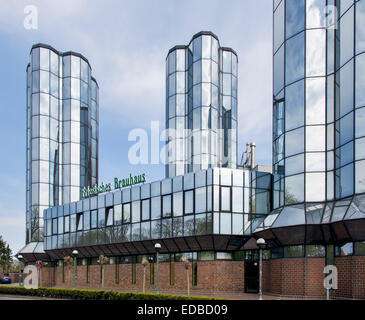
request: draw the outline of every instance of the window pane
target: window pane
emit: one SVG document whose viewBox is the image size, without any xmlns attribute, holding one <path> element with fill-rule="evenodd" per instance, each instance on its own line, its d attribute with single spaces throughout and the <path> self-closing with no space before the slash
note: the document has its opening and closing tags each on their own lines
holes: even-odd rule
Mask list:
<svg viewBox="0 0 365 320">
<path fill-rule="evenodd" d="M 274 59 L 274 95 L 275 95 L 281 91 L 281 90 L 284 86 L 284 46 L 282 46 L 279 51 L 275 54 Z"/>
<path fill-rule="evenodd" d="M 163 212 L 163 217 L 167 217 L 171 216 L 171 195 L 168 195 L 163 197 L 163 209 L 162 214 Z"/>
<path fill-rule="evenodd" d="M 285 1 L 286 7 L 286 37 L 287 39 L 297 33 L 303 30 L 304 29 L 305 15 L 305 1 L 303 0 L 287 0 Z"/>
<path fill-rule="evenodd" d="M 304 172 L 304 154 L 299 154 L 299 155 L 291 157 L 285 159 L 285 174 L 286 176 L 293 175 L 295 174 Z"/>
<path fill-rule="evenodd" d="M 174 193 L 173 196 L 173 212 L 174 216 L 181 216 L 183 213 L 183 193 L 181 192 L 177 193 Z"/>
<path fill-rule="evenodd" d="M 306 248 L 306 257 L 325 257 L 325 246 L 319 245 L 307 245 Z"/>
<path fill-rule="evenodd" d="M 83 216 L 84 220 L 84 230 L 89 230 L 90 228 L 90 212 L 88 211 L 86 212 L 85 212 Z"/>
<path fill-rule="evenodd" d="M 353 255 L 353 243 L 348 243 L 344 245 L 339 247 L 340 246 L 335 246 L 335 256 L 348 256 Z"/>
<path fill-rule="evenodd" d="M 235 212 L 242 212 L 243 214 L 243 188 L 235 187 L 233 187 L 232 200 L 232 207 L 233 205 L 232 211 Z"/>
<path fill-rule="evenodd" d="M 116 205 L 114 208 L 114 216 L 115 224 L 121 224 L 122 222 L 122 205 Z"/>
<path fill-rule="evenodd" d="M 285 116 L 285 127 L 287 131 L 296 128 L 300 127 L 304 125 L 304 81 L 301 81 L 292 85 L 291 85 L 286 88 L 286 93 Z"/>
<path fill-rule="evenodd" d="M 365 2 L 363 1 L 358 1 L 356 4 L 356 52 L 359 53 L 365 51 L 365 30 L 363 27 L 365 23 Z"/>
<path fill-rule="evenodd" d="M 197 188 L 195 191 L 195 213 L 201 213 L 206 212 L 206 187 L 202 187 L 204 188 Z"/>
<path fill-rule="evenodd" d="M 130 223 L 131 221 L 131 215 L 130 211 L 131 209 L 131 205 L 129 202 L 128 204 L 124 204 L 123 207 L 123 223 Z"/>
<path fill-rule="evenodd" d="M 276 52 L 279 47 L 280 47 L 284 40 L 284 1 L 282 1 L 278 9 L 275 11 L 274 16 L 274 52 Z"/>
<path fill-rule="evenodd" d="M 354 50 L 354 11 L 352 7 L 345 15 L 341 17 L 339 25 L 340 41 L 340 64 L 341 66 L 346 62 L 353 56 Z"/>
<path fill-rule="evenodd" d="M 289 84 L 304 77 L 304 32 L 291 39 L 286 42 L 286 84 Z"/>
<path fill-rule="evenodd" d="M 362 54 L 356 57 L 356 91 L 355 95 L 356 99 L 356 107 L 360 107 L 365 106 L 365 54 Z M 364 14 L 365 16 L 365 11 Z"/>
<path fill-rule="evenodd" d="M 98 228 L 105 227 L 105 222 L 106 224 L 105 217 L 105 209 L 103 208 L 104 209 L 99 209 L 98 212 Z"/>
<path fill-rule="evenodd" d="M 150 200 L 146 200 L 142 201 L 142 220 L 149 220 L 150 218 Z"/>
<path fill-rule="evenodd" d="M 136 201 L 132 203 L 132 223 L 136 222 L 140 222 L 140 201 Z"/>
<path fill-rule="evenodd" d="M 302 245 L 298 245 L 300 246 L 294 246 L 284 247 L 284 257 L 289 257 L 287 258 L 296 257 L 303 257 L 304 255 L 304 246 Z"/>
<path fill-rule="evenodd" d="M 114 221 L 113 222 L 114 218 L 114 209 L 112 208 L 108 208 L 107 211 L 107 221 L 106 225 L 108 226 L 112 226 Z"/>
<path fill-rule="evenodd" d="M 340 71 L 340 79 L 336 81 L 338 81 L 340 85 L 340 115 L 341 117 L 349 112 L 353 109 L 354 103 L 354 96 L 353 92 L 354 84 L 353 70 L 354 72 L 353 60 L 346 64 Z"/>
<path fill-rule="evenodd" d="M 306 43 L 307 41 L 306 48 L 307 52 L 306 53 L 306 76 L 324 76 L 326 72 L 326 30 L 322 29 L 318 29 L 316 30 L 308 30 L 306 36 Z"/>
<path fill-rule="evenodd" d="M 151 199 L 151 218 L 152 220 L 156 219 L 160 219 L 161 217 L 161 199 L 160 197 L 156 197 Z"/>
<path fill-rule="evenodd" d="M 314 79 L 307 79 L 306 88 L 306 95 L 307 99 L 306 104 L 306 125 L 324 124 L 326 119 L 325 96 L 325 78 L 316 78 Z"/>
<path fill-rule="evenodd" d="M 194 200 L 193 195 L 194 195 L 193 191 L 187 191 L 189 192 L 185 192 L 185 214 L 192 214 L 194 212 L 193 208 Z"/>
<path fill-rule="evenodd" d="M 306 20 L 307 28 L 311 28 L 324 27 L 325 25 L 325 11 L 326 1 L 324 0 L 307 0 L 306 3 L 306 9 L 307 13 L 306 16 Z"/>
<path fill-rule="evenodd" d="M 70 232 L 70 218 L 69 216 L 65 216 L 64 219 L 64 232 L 66 233 Z"/>
<path fill-rule="evenodd" d="M 40 71 L 40 91 L 45 93 L 49 93 L 49 82 L 50 74 L 48 72 L 44 71 Z"/>
<path fill-rule="evenodd" d="M 184 219 L 184 236 L 190 236 L 194 235 L 194 217 L 193 215 L 191 216 L 185 216 Z"/>
<path fill-rule="evenodd" d="M 325 194 L 326 188 L 325 190 L 326 177 L 325 173 L 308 173 L 306 176 L 306 201 L 309 202 L 321 201 L 325 201 Z"/>
<path fill-rule="evenodd" d="M 230 188 L 225 187 L 221 187 L 221 210 L 226 211 L 231 211 L 231 195 L 230 197 L 231 192 Z"/>
<path fill-rule="evenodd" d="M 325 137 L 325 126 L 309 126 L 307 127 L 306 128 L 306 151 L 309 152 L 321 151 L 325 151 L 326 142 Z"/>
<path fill-rule="evenodd" d="M 286 178 L 285 179 L 285 203 L 288 204 L 292 204 L 299 203 L 304 201 L 304 176 L 305 175 L 302 174 L 294 176 Z"/>
<path fill-rule="evenodd" d="M 220 224 L 220 234 L 231 234 L 231 214 L 229 213 L 221 213 L 220 216 L 221 219 Z"/>
<path fill-rule="evenodd" d="M 304 129 L 302 128 L 286 133 L 285 140 L 285 150 L 286 156 L 294 155 L 300 153 L 304 152 Z"/>
</svg>

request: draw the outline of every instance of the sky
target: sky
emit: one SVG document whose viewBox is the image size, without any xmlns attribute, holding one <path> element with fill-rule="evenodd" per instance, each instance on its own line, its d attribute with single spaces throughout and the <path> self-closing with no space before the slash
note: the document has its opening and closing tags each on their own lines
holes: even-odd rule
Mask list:
<svg viewBox="0 0 365 320">
<path fill-rule="evenodd" d="M 230 47 L 237 52 L 239 59 L 238 86 L 238 153 L 240 158 L 247 142 L 256 142 L 256 163 L 271 165 L 272 139 L 272 1 L 268 0 L 113 0 L 51 0 L 19 0 L 15 1 L 2 1 L 0 8 L 0 203 L 0 234 L 9 245 L 15 255 L 25 244 L 26 140 L 26 69 L 32 44 L 46 43 L 63 52 L 74 51 L 83 54 L 90 62 L 93 75 L 97 80 L 100 88 L 99 109 L 99 182 L 112 182 L 115 177 L 128 177 L 130 173 L 146 173 L 149 182 L 164 179 L 164 165 L 132 166 L 128 161 L 128 150 L 134 143 L 127 140 L 129 132 L 136 128 L 150 130 L 150 121 L 160 121 L 162 131 L 165 121 L 165 60 L 169 49 L 177 45 L 185 45 L 189 43 L 193 35 L 201 31 L 211 31 L 218 36 L 221 46 Z M 29 5 L 35 6 L 38 14 L 38 29 L 26 29 L 23 24 L 27 16 L 23 9 Z"/>
</svg>

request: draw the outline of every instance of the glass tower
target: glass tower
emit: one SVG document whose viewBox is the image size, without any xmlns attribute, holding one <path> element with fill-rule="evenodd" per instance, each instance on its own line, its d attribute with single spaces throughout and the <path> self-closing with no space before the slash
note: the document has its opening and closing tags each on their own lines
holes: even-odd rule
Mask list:
<svg viewBox="0 0 365 320">
<path fill-rule="evenodd" d="M 217 36 L 210 32 L 200 32 L 194 36 L 188 46 L 176 46 L 169 51 L 166 62 L 166 128 L 169 129 L 168 151 L 166 170 L 166 177 L 172 177 L 213 167 L 221 167 L 236 168 L 237 162 L 237 71 L 238 60 L 237 55 L 231 48 L 221 47 Z"/>
<path fill-rule="evenodd" d="M 344 0 L 340 1 L 328 0 L 274 0 L 274 85 L 273 124 L 274 208 L 303 203 L 332 201 L 365 192 L 365 70 L 365 1 Z"/>
<path fill-rule="evenodd" d="M 79 54 L 73 52 L 61 53 L 49 46 L 41 44 L 33 45 L 30 55 L 30 62 L 27 67 L 27 131 L 26 178 L 27 182 L 26 195 L 26 243 L 42 241 L 44 228 L 43 217 L 43 209 L 79 200 L 81 188 L 96 184 L 98 180 L 98 85 L 96 81 L 91 75 L 91 68 L 86 58 Z"/>
</svg>

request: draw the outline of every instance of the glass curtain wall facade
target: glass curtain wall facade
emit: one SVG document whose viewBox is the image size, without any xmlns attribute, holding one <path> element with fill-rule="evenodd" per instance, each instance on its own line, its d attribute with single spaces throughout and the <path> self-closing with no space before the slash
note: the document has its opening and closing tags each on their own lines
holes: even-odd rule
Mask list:
<svg viewBox="0 0 365 320">
<path fill-rule="evenodd" d="M 253 220 L 250 208 L 255 208 L 254 216 L 265 218 L 270 211 L 270 174 L 257 172 L 253 178 L 249 170 L 218 168 L 214 168 L 184 175 L 112 192 L 45 210 L 46 234 L 44 241 L 44 249 L 51 254 L 53 250 L 79 247 L 81 255 L 110 254 L 109 250 L 121 254 L 154 252 L 153 240 L 162 240 L 163 250 L 171 252 L 185 251 L 218 250 L 234 249 L 240 247 L 262 220 Z M 215 235 L 228 237 L 212 241 Z M 93 247 L 93 250 L 82 250 L 82 247 Z M 115 244 L 116 247 L 104 247 L 109 244 Z M 258 205 L 257 198 L 264 194 Z M 236 241 L 228 241 L 232 235 Z M 251 181 L 255 184 L 256 188 L 252 188 Z"/>
<path fill-rule="evenodd" d="M 201 32 L 195 35 L 188 46 L 176 46 L 169 51 L 166 62 L 166 127 L 169 131 L 169 152 L 167 156 L 166 176 L 171 177 L 219 166 L 220 167 L 236 168 L 237 162 L 237 73 L 238 57 L 232 49 L 220 47 L 218 38 L 212 32 Z"/>
<path fill-rule="evenodd" d="M 44 228 L 43 217 L 43 209 L 79 200 L 81 187 L 96 184 L 98 177 L 97 165 L 98 153 L 98 86 L 96 80 L 91 77 L 91 68 L 87 60 L 79 54 L 71 52 L 61 53 L 51 47 L 41 44 L 33 46 L 30 55 L 30 62 L 27 68 L 27 149 L 26 232 L 26 243 L 42 241 Z"/>
<path fill-rule="evenodd" d="M 365 67 L 365 34 L 363 30 L 365 23 L 365 1 L 287 0 L 274 0 L 274 95 L 273 118 L 273 163 L 274 169 L 273 208 L 304 203 L 332 201 L 365 191 L 365 155 L 363 151 L 365 133 L 364 129 L 365 81 L 364 75 Z"/>
</svg>

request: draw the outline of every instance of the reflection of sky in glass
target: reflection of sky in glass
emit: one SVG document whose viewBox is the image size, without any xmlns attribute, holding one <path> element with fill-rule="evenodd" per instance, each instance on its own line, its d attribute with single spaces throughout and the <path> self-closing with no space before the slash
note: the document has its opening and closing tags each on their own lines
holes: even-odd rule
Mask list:
<svg viewBox="0 0 365 320">
<path fill-rule="evenodd" d="M 291 39 L 286 42 L 286 84 L 289 84 L 304 77 L 304 32 Z"/>
<path fill-rule="evenodd" d="M 274 93 L 275 95 L 283 88 L 284 84 L 284 46 L 282 46 L 279 51 L 278 51 L 274 57 Z"/>
<path fill-rule="evenodd" d="M 286 96 L 285 107 L 285 129 L 290 130 L 304 125 L 304 81 L 301 81 L 287 87 L 285 92 Z"/>
<path fill-rule="evenodd" d="M 356 103 L 356 107 L 358 107 L 365 106 L 365 54 L 362 54 L 356 57 L 356 91 L 355 95 Z"/>
<path fill-rule="evenodd" d="M 325 141 L 326 143 L 325 136 L 325 126 L 307 126 L 306 129 L 306 151 L 311 151 L 315 152 L 320 151 L 325 151 Z"/>
<path fill-rule="evenodd" d="M 340 197 L 345 197 L 351 195 L 353 192 L 353 181 L 354 177 L 353 172 L 353 164 L 347 166 L 340 169 L 340 187 L 339 185 L 340 191 Z"/>
<path fill-rule="evenodd" d="M 306 106 L 306 125 L 317 124 L 324 124 L 326 120 L 325 113 L 326 109 L 325 108 L 325 78 L 314 78 L 312 79 L 307 79 L 306 86 L 306 99 L 307 97 Z"/>
<path fill-rule="evenodd" d="M 324 76 L 326 72 L 326 32 L 323 28 L 318 30 L 308 30 L 306 34 L 306 76 Z"/>
<path fill-rule="evenodd" d="M 354 38 L 354 10 L 352 7 L 340 20 L 340 26 L 339 30 L 340 32 L 340 62 L 341 66 L 353 56 L 354 50 L 353 40 Z"/>
<path fill-rule="evenodd" d="M 307 0 L 306 3 L 306 12 L 307 10 L 306 16 L 306 20 L 307 28 L 312 28 L 321 27 L 325 26 L 325 7 L 326 1 L 324 0 Z"/>
<path fill-rule="evenodd" d="M 306 201 L 325 201 L 325 193 L 326 189 L 325 187 L 326 177 L 325 173 L 309 173 L 307 174 L 306 175 Z"/>
<path fill-rule="evenodd" d="M 287 39 L 293 35 L 304 29 L 305 13 L 305 1 L 303 0 L 286 0 L 285 5 L 286 3 L 286 39 Z"/>
<path fill-rule="evenodd" d="M 304 151 L 304 130 L 305 129 L 302 128 L 292 131 L 286 133 L 285 138 L 285 152 L 287 157 L 291 155 L 294 155 L 300 153 Z"/>
<path fill-rule="evenodd" d="M 365 3 L 364 1 L 360 1 L 356 3 L 356 51 L 357 53 L 365 51 L 365 30 L 364 26 L 365 22 Z"/>
<path fill-rule="evenodd" d="M 278 51 L 277 50 L 283 42 L 284 40 L 284 1 L 282 1 L 280 5 L 274 14 L 274 52 Z"/>
<path fill-rule="evenodd" d="M 358 193 L 362 193 L 365 192 L 365 161 L 358 161 L 360 162 L 356 162 L 355 173 L 356 171 L 356 190 L 354 190 Z M 364 147 L 364 146 L 365 145 L 361 146 Z"/>
</svg>

